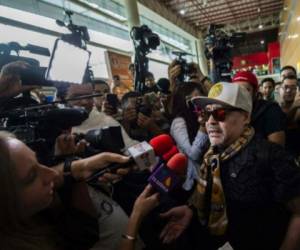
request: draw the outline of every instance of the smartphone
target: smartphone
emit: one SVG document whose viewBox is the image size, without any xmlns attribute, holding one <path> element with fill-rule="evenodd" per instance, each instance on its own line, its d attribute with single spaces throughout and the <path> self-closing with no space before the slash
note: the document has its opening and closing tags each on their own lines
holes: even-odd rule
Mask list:
<svg viewBox="0 0 300 250">
<path fill-rule="evenodd" d="M 109 105 L 112 106 L 115 111 L 116 112 L 117 112 L 117 108 L 119 104 L 119 101 L 116 94 L 107 94 L 106 97 L 106 99 Z"/>
</svg>

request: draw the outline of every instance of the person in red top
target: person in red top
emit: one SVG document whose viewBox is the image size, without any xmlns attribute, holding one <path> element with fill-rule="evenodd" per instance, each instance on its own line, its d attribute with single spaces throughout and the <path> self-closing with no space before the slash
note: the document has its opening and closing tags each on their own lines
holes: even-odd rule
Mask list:
<svg viewBox="0 0 300 250">
<path fill-rule="evenodd" d="M 233 76 L 232 82 L 240 85 L 245 87 L 250 93 L 252 97 L 253 103 L 253 109 L 251 117 L 251 123 L 255 130 L 257 134 L 270 141 L 284 146 L 285 142 L 285 135 L 286 117 L 277 103 L 269 101 L 263 100 L 257 98 L 258 88 L 259 87 L 257 78 L 252 72 L 248 71 L 242 71 Z"/>
</svg>

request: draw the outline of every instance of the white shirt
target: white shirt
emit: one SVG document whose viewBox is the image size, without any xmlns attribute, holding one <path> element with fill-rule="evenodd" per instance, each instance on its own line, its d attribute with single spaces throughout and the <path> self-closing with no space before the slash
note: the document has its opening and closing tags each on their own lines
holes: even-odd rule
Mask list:
<svg viewBox="0 0 300 250">
<path fill-rule="evenodd" d="M 183 186 L 186 190 L 190 190 L 193 185 L 194 179 L 197 179 L 198 174 L 197 173 L 197 168 L 198 164 L 196 163 L 205 152 L 208 140 L 208 135 L 199 130 L 192 144 L 190 142 L 187 129 L 186 123 L 184 119 L 180 117 L 176 117 L 172 122 L 170 130 L 171 135 L 175 141 L 180 152 L 184 153 L 189 159 L 188 162 L 188 167 L 187 171 L 186 180 Z"/>
</svg>

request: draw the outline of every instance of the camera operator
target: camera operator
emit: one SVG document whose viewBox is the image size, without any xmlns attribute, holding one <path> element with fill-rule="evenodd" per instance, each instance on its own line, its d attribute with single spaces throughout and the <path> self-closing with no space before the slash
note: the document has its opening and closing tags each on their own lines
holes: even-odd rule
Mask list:
<svg viewBox="0 0 300 250">
<path fill-rule="evenodd" d="M 64 182 L 69 175 L 73 182 L 79 182 L 83 181 L 91 175 L 95 171 L 104 167 L 113 162 L 124 163 L 128 161 L 128 157 L 111 153 L 103 153 L 84 159 L 76 160 L 71 163 L 67 170 L 63 163 L 49 169 L 39 163 L 36 158 L 35 153 L 31 150 L 23 143 L 11 135 L 1 132 L 0 137 L 0 158 L 1 162 L 0 173 L 1 184 L 0 193 L 0 222 L 1 246 L 5 249 L 22 249 L 27 250 L 41 249 L 45 250 L 52 249 L 90 249 L 98 239 L 97 234 L 97 224 L 95 228 L 95 223 L 99 214 L 95 213 L 95 209 L 91 206 L 89 211 L 68 207 L 63 207 L 55 192 L 64 186 Z M 89 205 L 85 196 L 81 196 L 79 204 L 88 207 Z M 117 249 L 115 248 L 101 248 L 96 245 L 91 249 Z M 106 174 L 105 178 L 114 179 L 112 175 Z M 76 229 L 80 229 L 80 234 L 75 234 Z M 70 198 L 71 202 L 74 202 L 73 194 Z M 77 225 L 80 220 L 83 224 Z M 71 216 L 73 220 L 68 220 Z"/>
<path fill-rule="evenodd" d="M 94 102 L 92 98 L 89 98 L 70 102 L 70 106 L 77 106 L 84 107 L 88 111 L 89 115 L 88 119 L 83 122 L 80 126 L 74 127 L 72 129 L 72 133 L 85 133 L 90 130 L 95 129 L 99 129 L 105 127 L 117 126 L 121 126 L 123 140 L 126 148 L 127 148 L 137 143 L 137 142 L 131 139 L 128 135 L 123 127 L 112 117 L 107 115 L 103 112 L 99 112 L 94 106 Z M 67 98 L 78 97 L 78 96 L 89 95 L 93 93 L 93 88 L 91 84 L 84 84 L 82 85 L 73 85 L 68 89 L 67 94 Z"/>
<path fill-rule="evenodd" d="M 11 105 L 12 100 L 15 101 L 14 99 L 10 99 L 18 95 L 25 92 L 28 92 L 33 89 L 37 88 L 37 86 L 32 85 L 28 85 L 24 86 L 23 87 L 20 75 L 20 71 L 29 67 L 28 63 L 21 61 L 17 61 L 9 63 L 3 66 L 0 73 L 0 99 L 1 109 L 8 106 L 13 105 L 12 103 Z M 22 101 L 24 105 L 28 104 L 37 103 L 32 100 L 31 99 L 32 103 L 28 100 L 22 99 Z"/>
<path fill-rule="evenodd" d="M 119 109 L 119 100 L 118 100 L 116 95 L 112 94 L 111 93 L 108 83 L 102 80 L 95 80 L 93 81 L 94 93 L 96 94 L 100 94 L 103 96 L 95 97 L 94 99 L 95 105 L 98 111 L 100 112 L 104 112 L 106 115 L 111 116 L 118 121 L 122 119 L 122 116 Z M 114 97 L 115 98 L 110 98 L 110 97 Z"/>
<path fill-rule="evenodd" d="M 157 91 L 156 90 L 155 83 L 155 79 L 153 73 L 149 72 L 147 72 L 145 76 L 145 93 L 149 93 Z"/>
<path fill-rule="evenodd" d="M 152 109 L 146 102 L 146 98 L 141 93 L 135 92 L 129 92 L 124 95 L 122 99 L 121 104 L 123 111 L 123 118 L 122 123 L 124 127 L 130 136 L 132 138 L 139 141 L 145 141 L 143 140 L 149 141 L 153 137 L 165 132 L 160 128 L 155 120 L 155 114 Z"/>
<path fill-rule="evenodd" d="M 188 65 L 190 69 L 189 75 L 190 82 L 194 82 L 198 84 L 201 89 L 202 89 L 203 95 L 207 95 L 208 92 L 211 86 L 211 82 L 209 80 L 206 76 L 204 76 L 199 67 L 200 66 L 195 63 L 189 63 Z M 178 62 L 176 59 L 169 65 L 168 72 L 171 86 L 170 87 L 172 93 L 175 89 L 178 84 L 177 80 L 178 76 L 182 73 L 182 67 Z"/>
</svg>

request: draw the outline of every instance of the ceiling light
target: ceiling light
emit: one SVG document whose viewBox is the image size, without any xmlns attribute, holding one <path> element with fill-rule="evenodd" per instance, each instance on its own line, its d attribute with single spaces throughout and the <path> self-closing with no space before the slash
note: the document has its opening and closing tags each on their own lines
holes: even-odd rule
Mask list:
<svg viewBox="0 0 300 250">
<path fill-rule="evenodd" d="M 298 16 L 297 19 L 297 21 L 300 21 L 300 16 Z"/>
<path fill-rule="evenodd" d="M 285 5 L 284 10 L 287 11 L 288 9 L 287 5 L 286 7 Z"/>
<path fill-rule="evenodd" d="M 262 11 L 261 10 L 259 7 L 257 10 L 258 13 Z"/>
<path fill-rule="evenodd" d="M 286 23 L 282 22 L 281 21 L 280 26 L 284 26 L 285 24 Z"/>
<path fill-rule="evenodd" d="M 180 9 L 180 14 L 183 15 L 185 14 L 185 10 L 183 8 L 181 11 Z"/>
<path fill-rule="evenodd" d="M 258 27 L 259 29 L 263 29 L 263 25 L 261 23 Z"/>
<path fill-rule="evenodd" d="M 266 41 L 262 40 L 259 42 L 263 45 L 265 42 Z"/>
</svg>

